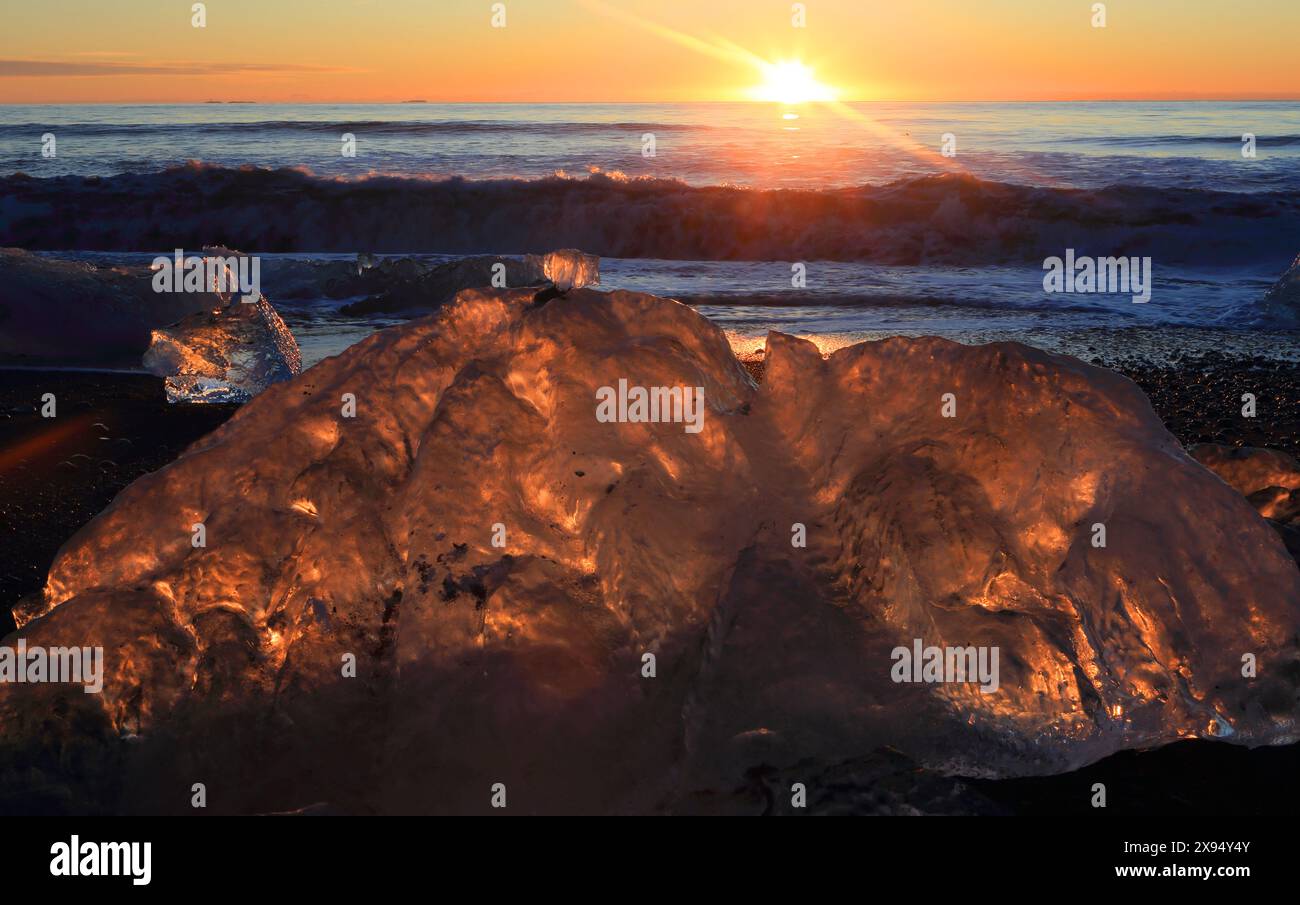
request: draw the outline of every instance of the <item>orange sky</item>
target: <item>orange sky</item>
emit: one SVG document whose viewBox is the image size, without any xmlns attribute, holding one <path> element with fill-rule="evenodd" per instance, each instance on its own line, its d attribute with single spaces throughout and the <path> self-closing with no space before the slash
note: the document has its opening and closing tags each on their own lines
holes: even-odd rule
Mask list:
<svg viewBox="0 0 1300 905">
<path fill-rule="evenodd" d="M 5 27 L 0 36 L 0 103 L 204 101 L 211 99 L 269 101 L 494 101 L 518 102 L 740 100 L 762 79 L 749 54 L 765 60 L 801 58 L 845 100 L 968 100 L 1300 98 L 1300 68 L 1293 51 L 1300 28 L 1300 0 L 1112 0 L 1106 4 L 1106 28 L 1092 27 L 1092 0 L 806 0 L 806 28 L 791 27 L 792 3 L 777 0 L 504 0 L 506 26 L 493 28 L 492 0 L 209 0 L 206 28 L 191 27 L 191 3 L 184 0 L 6 0 Z"/>
</svg>

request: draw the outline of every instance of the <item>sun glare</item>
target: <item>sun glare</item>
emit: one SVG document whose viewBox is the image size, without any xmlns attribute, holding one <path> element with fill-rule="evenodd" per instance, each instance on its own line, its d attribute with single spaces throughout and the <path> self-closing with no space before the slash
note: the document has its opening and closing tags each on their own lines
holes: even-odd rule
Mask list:
<svg viewBox="0 0 1300 905">
<path fill-rule="evenodd" d="M 790 61 L 763 65 L 764 83 L 751 90 L 752 97 L 757 100 L 791 105 L 817 101 L 835 101 L 835 91 L 817 80 L 811 68 L 799 61 Z"/>
</svg>

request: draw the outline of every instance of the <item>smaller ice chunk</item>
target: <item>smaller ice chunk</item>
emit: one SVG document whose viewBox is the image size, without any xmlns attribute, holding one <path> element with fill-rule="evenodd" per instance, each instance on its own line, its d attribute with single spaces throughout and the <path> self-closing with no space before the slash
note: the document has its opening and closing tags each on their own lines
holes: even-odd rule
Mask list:
<svg viewBox="0 0 1300 905">
<path fill-rule="evenodd" d="M 1266 293 L 1266 300 L 1283 302 L 1300 307 L 1300 255 L 1295 260 L 1281 278 L 1275 282 Z"/>
<path fill-rule="evenodd" d="M 490 286 L 500 286 L 499 278 L 504 275 L 504 285 L 510 287 L 541 285 L 546 282 L 539 256 L 526 263 L 510 257 L 474 256 L 427 266 L 411 259 L 385 259 L 379 264 L 365 271 L 363 277 L 351 284 L 352 295 L 368 294 L 367 298 L 342 306 L 341 313 L 350 316 L 400 312 L 433 311 L 450 301 L 462 290 Z"/>
<path fill-rule="evenodd" d="M 560 292 L 591 285 L 599 285 L 599 257 L 583 253 L 575 249 L 563 249 L 550 252 L 542 256 L 526 255 L 524 264 L 539 269 L 547 280 L 551 281 Z"/>
<path fill-rule="evenodd" d="M 1300 530 L 1300 462 L 1283 451 L 1246 447 L 1231 447 L 1219 444 L 1203 443 L 1189 447 L 1189 454 L 1248 500 L 1260 515 L 1280 523 L 1291 524 Z M 1283 532 L 1284 541 L 1289 536 Z"/>
<path fill-rule="evenodd" d="M 1264 317 L 1262 325 L 1275 328 L 1292 329 L 1300 325 L 1300 256 L 1297 256 L 1285 273 L 1268 289 L 1262 300 L 1261 306 Z"/>
<path fill-rule="evenodd" d="M 151 331 L 194 313 L 229 301 L 209 292 L 170 293 L 153 291 L 151 269 L 139 265 L 97 266 L 84 262 L 52 258 L 19 249 L 0 248 L 0 363 L 82 367 L 127 367 L 137 363 L 149 344 Z"/>
<path fill-rule="evenodd" d="M 168 327 L 154 330 L 142 363 L 151 373 L 164 377 L 168 402 L 245 402 L 274 383 L 290 379 L 301 372 L 301 357 L 296 340 L 276 311 L 263 296 L 251 304 L 241 303 L 236 295 L 234 303 L 193 314 Z"/>
</svg>

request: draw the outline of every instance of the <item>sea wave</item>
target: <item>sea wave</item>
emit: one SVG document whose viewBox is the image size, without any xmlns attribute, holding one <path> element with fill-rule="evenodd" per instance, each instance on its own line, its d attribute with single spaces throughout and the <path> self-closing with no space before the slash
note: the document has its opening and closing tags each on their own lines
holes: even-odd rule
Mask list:
<svg viewBox="0 0 1300 905">
<path fill-rule="evenodd" d="M 572 247 L 608 257 L 680 260 L 859 261 L 892 264 L 987 264 L 1036 262 L 1072 247 L 1080 255 L 1138 255 L 1163 263 L 1203 266 L 1283 265 L 1293 257 L 1300 228 L 1300 194 L 1293 192 L 1232 193 L 1209 190 L 1116 185 L 1094 190 L 1022 186 L 957 175 L 923 176 L 879 186 L 819 190 L 694 186 L 675 180 L 596 172 L 581 177 L 481 180 L 374 175 L 350 179 L 322 177 L 305 169 L 230 168 L 195 162 L 159 172 L 101 177 L 72 176 L 36 178 L 19 173 L 0 178 L 0 244 L 32 249 L 147 250 L 225 245 L 255 252 L 518 253 Z"/>
</svg>

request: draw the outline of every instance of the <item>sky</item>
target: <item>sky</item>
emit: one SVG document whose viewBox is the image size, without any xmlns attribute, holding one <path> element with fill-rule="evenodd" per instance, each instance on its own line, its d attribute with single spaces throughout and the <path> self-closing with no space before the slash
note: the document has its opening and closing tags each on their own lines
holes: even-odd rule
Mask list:
<svg viewBox="0 0 1300 905">
<path fill-rule="evenodd" d="M 1105 28 L 1093 27 L 1093 0 L 805 0 L 804 27 L 793 26 L 793 4 L 784 0 L 504 0 L 504 27 L 494 27 L 494 0 L 207 0 L 205 28 L 193 27 L 192 0 L 4 0 L 4 27 L 0 31 L 0 103 L 134 103 L 233 100 L 268 102 L 650 102 L 747 100 L 768 77 L 764 62 L 799 61 L 840 100 L 956 101 L 1268 99 L 1300 99 L 1300 72 L 1293 46 L 1300 29 L 1300 0 L 1111 0 L 1105 4 Z"/>
</svg>

